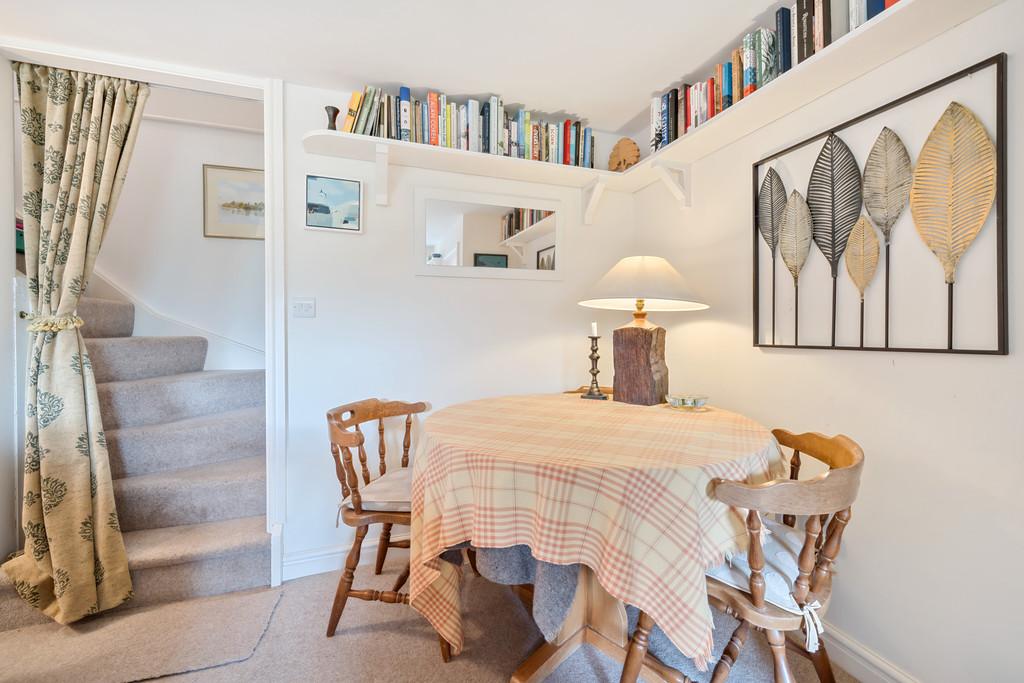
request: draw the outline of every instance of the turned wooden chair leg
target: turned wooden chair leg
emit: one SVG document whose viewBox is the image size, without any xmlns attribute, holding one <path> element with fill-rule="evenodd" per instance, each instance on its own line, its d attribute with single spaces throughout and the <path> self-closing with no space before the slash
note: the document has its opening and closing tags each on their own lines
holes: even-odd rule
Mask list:
<svg viewBox="0 0 1024 683">
<path fill-rule="evenodd" d="M 444 663 L 448 663 L 451 659 L 451 644 L 444 638 L 445 637 L 438 635 L 442 659 Z"/>
<path fill-rule="evenodd" d="M 719 661 L 714 670 L 711 680 L 712 683 L 721 683 L 727 680 L 744 644 L 749 632 L 749 625 L 747 621 L 742 621 L 734 631 L 729 642 L 726 646 Z"/>
<path fill-rule="evenodd" d="M 361 546 L 368 531 L 368 526 L 361 526 L 356 529 L 355 538 L 338 585 L 332 608 L 326 633 L 327 637 L 333 637 L 350 592 L 354 578 L 354 572 L 359 562 Z"/>
<path fill-rule="evenodd" d="M 472 570 L 476 576 L 481 576 L 481 575 L 477 567 L 477 563 L 476 550 L 472 548 L 467 548 L 466 551 L 467 557 Z"/>
<path fill-rule="evenodd" d="M 375 570 L 375 575 L 380 575 L 383 569 L 390 543 L 392 524 L 386 522 L 383 526 L 378 543 Z"/>
<path fill-rule="evenodd" d="M 397 579 L 392 589 L 393 592 L 398 592 L 404 586 L 410 575 L 411 567 L 409 564 L 407 564 Z"/>
<path fill-rule="evenodd" d="M 637 626 L 631 639 L 619 683 L 636 683 L 640 674 L 649 645 L 650 633 L 654 625 L 653 619 L 643 611 L 640 611 Z"/>
<path fill-rule="evenodd" d="M 786 638 L 784 633 L 778 630 L 766 630 L 765 632 L 770 646 L 774 662 L 775 683 L 796 683 L 789 668 L 786 653 Z"/>
<path fill-rule="evenodd" d="M 835 683 L 835 679 L 834 675 L 827 652 L 824 641 L 819 639 L 819 647 L 817 651 L 813 653 L 807 653 L 813 664 L 820 682 L 823 683 Z"/>
</svg>

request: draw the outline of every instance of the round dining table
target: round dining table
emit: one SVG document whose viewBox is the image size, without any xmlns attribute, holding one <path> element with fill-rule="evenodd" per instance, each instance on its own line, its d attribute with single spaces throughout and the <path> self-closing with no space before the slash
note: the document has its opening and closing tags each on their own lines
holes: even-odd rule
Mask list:
<svg viewBox="0 0 1024 683">
<path fill-rule="evenodd" d="M 633 604 L 648 613 L 677 648 L 705 671 L 711 659 L 713 622 L 706 591 L 704 572 L 747 546 L 743 514 L 709 497 L 708 486 L 714 477 L 758 483 L 783 474 L 780 451 L 769 430 L 747 417 L 715 407 L 687 413 L 664 405 L 640 406 L 611 401 L 581 400 L 578 394 L 512 396 L 471 401 L 440 409 L 425 419 L 414 464 L 412 488 L 410 601 L 458 654 L 463 646 L 460 594 L 462 569 L 440 557 L 448 549 L 467 543 L 478 548 L 508 548 L 525 544 L 536 561 L 580 567 L 574 601 L 556 638 L 540 646 L 511 676 L 512 682 L 541 681 L 584 642 L 623 662 L 628 644 L 625 604 Z M 644 668 L 645 677 L 657 677 L 659 672 Z"/>
</svg>

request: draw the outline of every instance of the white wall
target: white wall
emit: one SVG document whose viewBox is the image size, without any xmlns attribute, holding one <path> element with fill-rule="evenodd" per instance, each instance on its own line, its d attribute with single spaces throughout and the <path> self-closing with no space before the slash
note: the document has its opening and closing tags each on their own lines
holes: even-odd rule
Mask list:
<svg viewBox="0 0 1024 683">
<path fill-rule="evenodd" d="M 5 558 L 18 544 L 17 515 L 20 499 L 17 474 L 18 470 L 20 441 L 18 437 L 17 373 L 24 371 L 16 362 L 16 315 L 14 302 L 15 280 L 15 257 L 8 241 L 8 247 L 0 252 L 0 345 L 0 558 Z M 11 133 L 14 125 L 13 78 L 4 75 L 0 80 L 0 167 L 0 214 L 7 225 L 14 213 L 14 137 Z M 0 58 L 0 71 L 10 75 L 10 61 Z"/>
<path fill-rule="evenodd" d="M 203 164 L 263 168 L 263 138 L 261 134 L 144 118 L 122 196 L 96 264 L 97 273 L 159 314 L 259 350 L 264 349 L 264 258 L 262 241 L 203 237 Z M 235 359 L 229 352 L 209 361 L 208 367 L 251 367 L 260 359 L 250 350 L 240 349 Z M 138 329 L 136 334 L 146 334 L 147 329 Z M 149 333 L 167 333 L 153 329 Z"/>
<path fill-rule="evenodd" d="M 707 392 L 717 405 L 743 412 L 768 425 L 851 435 L 866 452 L 866 470 L 840 562 L 828 622 L 922 681 L 1007 680 L 1015 677 L 1022 597 L 1013 589 L 1014 573 L 1022 558 L 1017 542 L 1024 505 L 1018 488 L 1024 474 L 1024 422 L 1020 417 L 1024 358 L 1017 351 L 1023 334 L 1019 271 L 1024 265 L 1024 242 L 1014 236 L 1024 215 L 1015 199 L 1024 157 L 1024 138 L 1015 131 L 1021 119 L 1024 85 L 1020 59 L 1024 51 L 1018 28 L 1024 23 L 1024 1 L 1012 0 L 694 165 L 694 207 L 682 211 L 659 185 L 637 196 L 637 222 L 644 251 L 672 258 L 712 305 L 709 312 L 658 316 L 658 322 L 669 327 L 667 350 L 673 389 Z M 1009 52 L 1009 269 L 1011 356 L 1003 357 L 756 349 L 752 345 L 750 164 L 763 156 L 1003 50 Z M 928 130 L 935 121 L 922 119 L 917 125 Z M 958 306 L 982 305 L 964 297 Z"/>
<path fill-rule="evenodd" d="M 352 535 L 348 528 L 335 529 L 334 518 L 340 494 L 326 438 L 325 411 L 334 406 L 368 397 L 429 401 L 436 408 L 456 402 L 500 394 L 562 391 L 588 381 L 589 323 L 596 313 L 576 306 L 587 288 L 632 244 L 632 198 L 615 193 L 606 193 L 596 225 L 580 224 L 579 191 L 392 166 L 389 207 L 374 205 L 374 165 L 304 154 L 301 135 L 323 126 L 323 104 L 347 101 L 348 94 L 289 85 L 285 89 L 286 275 L 288 297 L 317 297 L 317 319 L 288 319 L 288 372 L 287 521 L 284 532 L 285 578 L 340 566 Z M 416 276 L 411 269 L 413 254 L 419 257 L 424 246 L 414 243 L 414 188 L 448 188 L 560 200 L 566 225 L 562 262 L 564 281 L 542 281 Z M 310 173 L 365 181 L 362 235 L 349 235 L 304 230 L 304 176 Z M 598 315 L 605 330 L 619 318 L 612 314 Z"/>
</svg>

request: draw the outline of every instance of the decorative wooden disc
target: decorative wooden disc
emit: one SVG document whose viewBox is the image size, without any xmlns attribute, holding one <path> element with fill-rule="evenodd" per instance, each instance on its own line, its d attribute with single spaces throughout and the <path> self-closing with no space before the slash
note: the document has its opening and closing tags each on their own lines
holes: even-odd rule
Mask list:
<svg viewBox="0 0 1024 683">
<path fill-rule="evenodd" d="M 636 143 L 632 140 L 628 138 L 622 138 L 615 144 L 609 157 L 608 169 L 614 171 L 623 171 L 636 164 L 640 158 L 640 151 Z"/>
</svg>

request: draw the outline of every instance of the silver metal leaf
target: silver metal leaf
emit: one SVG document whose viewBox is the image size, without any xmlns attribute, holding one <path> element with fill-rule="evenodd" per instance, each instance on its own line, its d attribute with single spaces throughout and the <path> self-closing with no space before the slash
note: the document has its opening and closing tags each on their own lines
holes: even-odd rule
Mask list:
<svg viewBox="0 0 1024 683">
<path fill-rule="evenodd" d="M 839 264 L 850 234 L 860 215 L 862 203 L 862 185 L 860 171 L 855 158 L 846 144 L 836 135 L 830 134 L 826 140 L 813 167 L 808 185 L 807 200 L 813 223 L 813 240 L 830 264 L 833 278 L 837 277 Z"/>
<path fill-rule="evenodd" d="M 898 135 L 888 127 L 884 127 L 878 136 L 869 154 L 864 167 L 863 186 L 864 204 L 868 214 L 881 231 L 886 244 L 890 243 L 892 229 L 909 199 L 913 176 L 912 164 L 907 149 Z"/>
<path fill-rule="evenodd" d="M 790 195 L 782 215 L 779 233 L 779 252 L 784 262 L 794 279 L 794 283 L 798 282 L 800 272 L 807 258 L 812 240 L 812 219 L 807 203 L 799 191 L 793 190 Z"/>
<path fill-rule="evenodd" d="M 779 239 L 779 229 L 787 200 L 785 187 L 780 177 L 773 167 L 769 169 L 760 187 L 758 198 L 758 229 L 773 256 L 778 245 Z"/>
</svg>

